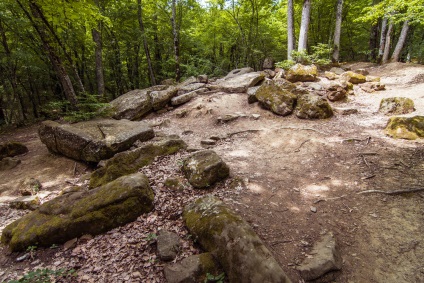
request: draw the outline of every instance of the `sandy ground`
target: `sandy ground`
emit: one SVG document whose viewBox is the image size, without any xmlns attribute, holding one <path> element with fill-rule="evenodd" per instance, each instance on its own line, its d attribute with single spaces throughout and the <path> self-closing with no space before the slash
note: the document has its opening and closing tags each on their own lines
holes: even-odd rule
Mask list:
<svg viewBox="0 0 424 283">
<path fill-rule="evenodd" d="M 261 108 L 256 104 L 248 105 L 246 94 L 227 94 L 217 93 L 206 96 L 200 96 L 181 107 L 161 115 L 153 114 L 144 119 L 152 124 L 163 122 L 161 126 L 155 127 L 156 132 L 179 135 L 193 148 L 201 148 L 200 141 L 213 136 L 223 137 L 213 148 L 230 165 L 232 177 L 242 178 L 248 185 L 237 194 L 223 192 L 222 197 L 250 223 L 274 255 L 293 282 L 302 282 L 296 268 L 306 256 L 310 256 L 311 248 L 321 235 L 329 231 L 334 233 L 343 258 L 343 269 L 316 282 L 424 282 L 424 193 L 414 193 L 398 195 L 372 194 L 356 194 L 362 191 L 372 189 L 390 191 L 403 189 L 422 188 L 424 181 L 424 141 L 396 140 L 386 136 L 383 130 L 388 120 L 387 116 L 377 113 L 381 98 L 397 96 L 414 99 L 416 112 L 403 116 L 424 115 L 424 66 L 394 63 L 383 66 L 376 66 L 364 63 L 350 64 L 351 69 L 366 68 L 372 75 L 381 76 L 387 90 L 368 94 L 355 87 L 355 94 L 346 102 L 333 103 L 333 107 L 356 108 L 360 113 L 346 116 L 339 115 L 327 120 L 315 121 L 299 120 L 295 116 L 283 117 L 277 116 Z M 43 185 L 44 190 L 51 191 L 55 194 L 91 168 L 86 165 L 49 153 L 37 138 L 37 126 L 2 135 L 1 139 L 23 141 L 31 151 L 21 158 L 22 164 L 12 170 L 0 173 L 0 214 L 2 228 L 23 213 L 7 209 L 7 200 L 17 195 L 19 184 L 23 179 L 36 176 Z M 0 258 L 0 279 L 17 275 L 31 264 L 13 262 L 17 255 L 8 253 Z M 40 251 L 39 258 L 49 266 L 56 258 L 65 256 L 62 252 Z M 238 112 L 247 115 L 227 124 L 217 124 L 217 117 Z M 119 277 L 109 278 L 102 276 L 104 282 L 129 282 Z M 187 108 L 189 115 L 184 118 L 177 118 L 175 113 Z M 100 278 L 99 272 L 86 272 L 87 278 Z M 163 282 L 163 276 L 158 274 L 156 279 L 150 279 L 142 282 Z M 252 119 L 251 114 L 261 114 L 259 120 Z M 89 260 L 80 261 L 82 271 Z M 97 237 L 93 241 L 103 242 L 105 238 Z M 72 262 L 72 255 L 65 254 L 68 259 Z M 83 281 L 81 273 L 77 281 Z"/>
</svg>

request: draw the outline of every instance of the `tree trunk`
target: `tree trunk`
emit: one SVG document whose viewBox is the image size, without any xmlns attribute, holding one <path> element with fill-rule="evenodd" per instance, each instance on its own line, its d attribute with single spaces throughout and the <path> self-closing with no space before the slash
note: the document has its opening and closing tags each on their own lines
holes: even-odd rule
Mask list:
<svg viewBox="0 0 424 283">
<path fill-rule="evenodd" d="M 332 61 L 334 62 L 339 62 L 340 46 L 341 27 L 342 19 L 343 0 L 338 0 L 337 3 L 336 18 L 336 22 L 334 35 L 333 48 Z"/>
<path fill-rule="evenodd" d="M 393 28 L 393 24 L 391 21 L 387 30 L 386 37 L 386 38 L 383 55 L 382 59 L 382 63 L 384 64 L 388 63 L 389 56 L 390 50 L 391 39 L 391 35 Z"/>
<path fill-rule="evenodd" d="M 102 40 L 101 35 L 99 31 L 100 29 L 100 24 L 99 26 L 99 30 L 95 29 L 92 30 L 92 34 L 93 40 L 96 44 L 95 49 L 95 57 L 96 73 L 97 91 L 98 95 L 102 97 L 104 99 L 106 99 L 105 94 L 105 90 L 104 73 L 103 69 L 102 50 Z"/>
<path fill-rule="evenodd" d="M 175 68 L 175 78 L 177 82 L 180 80 L 181 75 L 180 64 L 180 60 L 179 55 L 180 57 L 179 42 L 179 28 L 177 23 L 176 14 L 176 0 L 172 0 L 172 16 L 171 20 L 173 32 L 173 42 L 174 48 Z"/>
<path fill-rule="evenodd" d="M 391 60 L 393 62 L 398 62 L 400 58 L 400 55 L 406 40 L 409 28 L 409 22 L 407 19 L 403 24 L 403 26 L 397 43 L 394 51 L 392 55 Z"/>
<path fill-rule="evenodd" d="M 302 13 L 301 25 L 299 35 L 299 39 L 298 50 L 299 52 L 306 51 L 307 47 L 308 30 L 309 26 L 310 17 L 311 5 L 311 0 L 304 0 L 303 8 Z"/>
<path fill-rule="evenodd" d="M 292 56 L 291 54 L 294 49 L 294 19 L 293 4 L 293 0 L 288 0 L 287 15 L 287 34 L 288 38 L 287 53 L 287 58 L 288 60 L 292 60 Z"/>
<path fill-rule="evenodd" d="M 148 69 L 150 81 L 151 86 L 156 85 L 156 82 L 154 73 L 151 60 L 150 53 L 148 45 L 143 22 L 142 17 L 142 7 L 141 0 L 137 0 L 138 16 L 139 27 L 142 35 L 144 49 L 148 65 Z M 174 16 L 174 11 L 173 14 Z"/>
<path fill-rule="evenodd" d="M 367 54 L 367 60 L 374 62 L 375 62 L 377 58 L 378 40 L 378 24 L 376 24 L 371 26 L 369 44 L 369 48 L 370 52 L 368 56 Z"/>
<path fill-rule="evenodd" d="M 387 25 L 387 21 L 388 23 L 387 17 L 385 17 L 382 19 L 380 37 L 380 41 L 378 55 L 377 62 L 380 64 L 384 53 L 386 39 Z"/>
</svg>

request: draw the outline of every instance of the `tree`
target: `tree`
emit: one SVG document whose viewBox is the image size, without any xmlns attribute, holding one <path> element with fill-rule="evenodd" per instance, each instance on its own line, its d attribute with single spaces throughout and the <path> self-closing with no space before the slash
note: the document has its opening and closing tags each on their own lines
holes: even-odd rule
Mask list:
<svg viewBox="0 0 424 283">
<path fill-rule="evenodd" d="M 148 45 L 143 22 L 142 11 L 142 7 L 141 0 L 137 0 L 137 8 L 138 20 L 141 33 L 142 34 L 143 44 L 148 65 L 148 69 L 150 81 L 151 85 L 156 85 L 156 82 L 152 64 Z"/>
<path fill-rule="evenodd" d="M 397 43 L 392 55 L 391 60 L 393 62 L 398 62 L 400 58 L 400 55 L 406 40 L 409 28 L 409 22 L 407 19 L 403 24 L 403 26 Z"/>
<path fill-rule="evenodd" d="M 341 26 L 342 20 L 343 0 L 339 0 L 337 1 L 336 18 L 336 22 L 334 35 L 333 46 L 332 62 L 339 62 L 340 46 Z"/>
<path fill-rule="evenodd" d="M 382 62 L 383 64 L 388 63 L 390 50 L 391 41 L 391 37 L 393 28 L 393 22 L 390 22 L 387 30 L 384 50 L 382 58 Z"/>
<path fill-rule="evenodd" d="M 386 39 L 387 25 L 387 21 L 388 23 L 387 17 L 383 17 L 381 24 L 380 39 L 379 49 L 378 53 L 378 57 L 377 62 L 381 62 L 384 52 Z"/>
<path fill-rule="evenodd" d="M 177 20 L 176 1 L 178 0 L 172 0 L 172 16 L 171 20 L 172 24 L 173 40 L 174 53 L 175 65 L 175 77 L 176 81 L 179 81 L 181 77 L 180 60 L 180 54 L 179 33 L 179 28 Z"/>
<path fill-rule="evenodd" d="M 288 0 L 287 13 L 287 58 L 288 60 L 292 60 L 292 56 L 291 54 L 294 49 L 294 19 L 293 4 L 293 0 Z"/>
<path fill-rule="evenodd" d="M 310 18 L 311 6 L 311 0 L 304 0 L 302 12 L 301 25 L 299 35 L 298 52 L 306 51 L 307 47 L 308 31 Z"/>
</svg>

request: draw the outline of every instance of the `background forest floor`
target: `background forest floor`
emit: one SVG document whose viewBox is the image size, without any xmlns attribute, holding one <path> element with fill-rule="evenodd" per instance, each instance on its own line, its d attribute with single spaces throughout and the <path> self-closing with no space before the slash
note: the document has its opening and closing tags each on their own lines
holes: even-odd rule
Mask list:
<svg viewBox="0 0 424 283">
<path fill-rule="evenodd" d="M 424 183 L 424 141 L 395 140 L 386 136 L 383 130 L 389 118 L 377 112 L 381 98 L 399 96 L 414 99 L 416 111 L 406 116 L 424 115 L 424 66 L 396 63 L 380 66 L 356 62 L 351 69 L 365 68 L 373 75 L 381 76 L 387 90 L 368 94 L 355 88 L 356 96 L 351 96 L 347 102 L 333 103 L 333 107 L 356 108 L 360 113 L 346 116 L 338 114 L 329 120 L 311 121 L 298 119 L 294 116 L 280 117 L 247 102 L 246 94 L 215 94 L 199 97 L 177 109 L 160 115 L 152 114 L 144 120 L 153 124 L 157 133 L 178 134 L 192 147 L 200 149 L 200 141 L 213 136 L 227 137 L 212 147 L 230 165 L 232 178 L 208 191 L 199 192 L 188 189 L 182 192 L 167 192 L 162 185 L 167 176 L 180 174 L 177 164 L 187 153 L 161 159 L 142 171 L 148 175 L 156 194 L 156 209 L 138 220 L 65 251 L 61 245 L 58 249 L 40 249 L 35 252 L 35 258 L 18 263 L 15 259 L 25 253 L 9 253 L 5 246 L 0 247 L 0 279 L 4 281 L 20 276 L 26 271 L 36 267 L 63 268 L 76 268 L 78 276 L 73 282 L 164 282 L 162 271 L 164 264 L 155 257 L 155 246 L 147 237 L 161 228 L 174 230 L 182 236 L 184 244 L 178 259 L 200 251 L 191 242 L 179 216 L 183 206 L 198 195 L 212 192 L 222 198 L 249 222 L 274 255 L 293 282 L 302 282 L 295 267 L 310 253 L 313 244 L 327 231 L 333 232 L 339 245 L 343 260 L 342 271 L 317 281 L 352 282 L 424 282 L 424 223 L 424 192 L 399 195 L 371 194 L 356 194 L 361 191 L 374 189 L 388 191 L 422 187 Z M 11 209 L 5 204 L 10 197 L 16 197 L 20 182 L 26 178 L 35 177 L 42 183 L 44 191 L 53 192 L 46 199 L 50 198 L 66 187 L 79 182 L 79 177 L 92 169 L 84 164 L 51 154 L 39 140 L 35 125 L 1 134 L 1 141 L 9 140 L 20 141 L 28 145 L 29 153 L 21 157 L 22 164 L 8 172 L 0 172 L 0 229 L 24 213 Z M 248 115 L 227 124 L 217 124 L 217 117 L 238 112 Z M 246 184 L 245 188 L 229 190 L 229 183 L 236 178 L 242 178 Z M 177 118 L 175 113 L 185 108 L 190 112 L 186 118 Z M 251 114 L 261 114 L 258 120 L 250 118 Z"/>
</svg>

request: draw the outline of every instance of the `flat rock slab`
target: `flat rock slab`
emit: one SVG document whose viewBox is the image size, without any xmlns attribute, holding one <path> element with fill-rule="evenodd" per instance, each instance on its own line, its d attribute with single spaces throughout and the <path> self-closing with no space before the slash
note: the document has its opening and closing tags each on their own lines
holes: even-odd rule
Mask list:
<svg viewBox="0 0 424 283">
<path fill-rule="evenodd" d="M 209 86 L 213 90 L 220 90 L 229 93 L 246 93 L 249 87 L 253 87 L 260 83 L 260 82 L 264 80 L 265 76 L 264 72 L 250 72 L 252 73 L 247 73 L 240 75 L 235 76 L 225 79 L 217 80 L 216 84 Z"/>
<path fill-rule="evenodd" d="M 190 232 L 198 241 L 203 248 L 211 253 L 220 264 L 224 270 L 230 282 L 252 282 L 284 283 L 291 282 L 285 274 L 272 255 L 251 227 L 244 220 L 221 201 L 210 195 L 208 195 L 199 199 L 186 207 L 183 214 L 183 218 Z"/>
<path fill-rule="evenodd" d="M 29 246 L 49 246 L 63 243 L 71 239 L 87 234 L 96 235 L 135 220 L 141 214 L 149 212 L 153 209 L 154 192 L 149 185 L 149 181 L 146 176 L 140 173 L 136 173 L 118 179 L 101 187 L 88 191 L 77 187 L 72 191 L 62 195 L 41 205 L 38 209 L 30 213 L 10 224 L 4 229 L 1 238 L 2 243 L 9 245 L 11 251 L 23 251 Z"/>
<path fill-rule="evenodd" d="M 123 120 L 102 119 L 72 124 L 62 124 L 52 121 L 46 121 L 42 123 L 38 131 L 40 139 L 47 147 L 51 152 L 59 153 L 76 160 L 80 160 L 90 162 L 98 162 L 104 159 L 108 159 L 117 153 L 128 149 L 133 145 L 136 140 L 145 141 L 154 137 L 154 133 L 151 127 L 145 122 L 138 122 Z"/>
<path fill-rule="evenodd" d="M 328 233 L 314 246 L 311 254 L 314 256 L 311 258 L 306 258 L 298 269 L 302 278 L 308 281 L 316 279 L 331 271 L 340 270 L 342 266 L 342 259 L 336 245 L 336 241 L 332 233 Z"/>
</svg>

